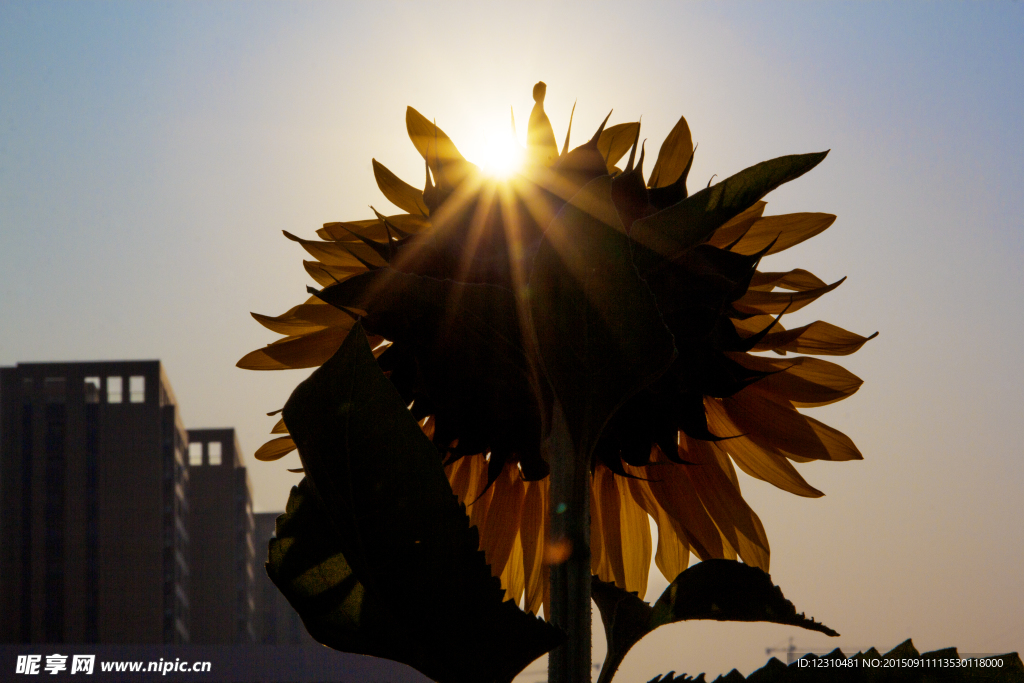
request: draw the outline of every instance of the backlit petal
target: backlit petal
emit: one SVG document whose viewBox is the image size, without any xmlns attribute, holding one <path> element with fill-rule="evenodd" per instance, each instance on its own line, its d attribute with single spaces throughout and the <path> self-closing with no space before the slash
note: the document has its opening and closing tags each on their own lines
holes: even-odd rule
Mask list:
<svg viewBox="0 0 1024 683">
<path fill-rule="evenodd" d="M 245 369 L 258 370 L 296 369 L 320 366 L 335 354 L 347 335 L 350 327 L 338 325 L 305 335 L 288 337 L 277 341 L 263 348 L 251 352 L 238 361 L 237 367 Z"/>
<path fill-rule="evenodd" d="M 271 461 L 276 460 L 296 449 L 296 445 L 290 436 L 285 436 L 272 439 L 261 446 L 254 455 L 257 460 L 264 461 Z"/>
<path fill-rule="evenodd" d="M 658 157 L 649 179 L 648 185 L 653 188 L 668 186 L 675 182 L 681 175 L 687 164 L 693 151 L 691 132 L 684 117 L 681 116 L 661 146 Z"/>
<path fill-rule="evenodd" d="M 742 432 L 732 421 L 722 405 L 721 400 L 707 398 L 705 402 L 709 428 L 715 434 L 731 437 L 718 443 L 718 447 L 729 454 L 740 468 L 749 475 L 772 484 L 783 490 L 805 497 L 822 497 L 823 493 L 808 484 L 787 459 L 779 453 L 769 448 L 765 448 L 745 436 L 741 436 Z"/>
</svg>

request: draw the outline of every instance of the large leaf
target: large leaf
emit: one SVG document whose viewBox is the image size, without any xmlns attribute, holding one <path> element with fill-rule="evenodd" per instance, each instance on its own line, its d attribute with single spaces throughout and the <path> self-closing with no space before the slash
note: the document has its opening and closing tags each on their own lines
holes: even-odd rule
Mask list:
<svg viewBox="0 0 1024 683">
<path fill-rule="evenodd" d="M 686 620 L 703 619 L 725 621 L 763 621 L 789 625 L 817 631 L 830 636 L 839 636 L 837 632 L 822 624 L 797 613 L 793 604 L 783 596 L 781 589 L 773 584 L 769 575 L 760 569 L 733 561 L 712 559 L 694 565 L 683 572 L 673 581 L 654 605 L 651 624 L 652 629 L 665 624 Z"/>
<path fill-rule="evenodd" d="M 634 223 L 630 234 L 632 238 L 668 258 L 674 258 L 687 249 L 706 240 L 721 226 L 750 207 L 775 188 L 806 173 L 823 160 L 828 152 L 786 156 L 759 163 L 699 192 L 676 204 Z"/>
<path fill-rule="evenodd" d="M 611 583 L 603 582 L 594 577 L 592 588 L 593 599 L 598 606 L 604 623 L 608 646 L 608 653 L 597 683 L 608 683 L 631 647 L 648 633 L 663 625 L 680 621 L 701 619 L 725 621 L 763 621 L 795 626 L 835 636 L 840 635 L 826 626 L 797 613 L 793 605 L 772 582 L 770 576 L 758 568 L 729 560 L 710 559 L 696 564 L 679 574 L 652 607 L 633 593 L 629 593 Z"/>
<path fill-rule="evenodd" d="M 404 662 L 442 683 L 512 680 L 528 663 L 560 643 L 559 631 L 503 600 L 503 592 L 478 549 L 478 536 L 446 480 L 438 453 L 416 424 L 396 390 L 381 372 L 358 324 L 335 355 L 295 390 L 282 412 L 307 473 L 304 486 L 295 491 L 271 554 L 270 575 L 300 613 L 315 637 L 329 646 Z"/>
<path fill-rule="evenodd" d="M 562 409 L 578 457 L 587 463 L 606 421 L 624 401 L 662 374 L 676 357 L 673 339 L 662 319 L 653 295 L 633 265 L 631 250 L 612 199 L 610 177 L 604 175 L 588 183 L 557 215 L 547 230 L 536 255 L 530 281 L 530 304 L 540 354 L 548 378 Z"/>
<path fill-rule="evenodd" d="M 541 420 L 532 384 L 531 371 L 523 349 L 515 298 L 510 290 L 493 285 L 477 283 L 470 284 L 409 274 L 386 267 L 350 278 L 315 294 L 332 305 L 366 310 L 365 329 L 393 341 L 396 350 L 406 350 L 415 357 L 413 380 L 423 387 L 436 411 L 437 428 L 446 434 L 444 446 L 458 438 L 461 453 L 496 452 L 501 459 L 511 453 L 518 454 L 528 479 L 535 479 L 546 475 L 538 454 Z M 394 373 L 391 378 L 406 393 L 405 385 Z"/>
</svg>

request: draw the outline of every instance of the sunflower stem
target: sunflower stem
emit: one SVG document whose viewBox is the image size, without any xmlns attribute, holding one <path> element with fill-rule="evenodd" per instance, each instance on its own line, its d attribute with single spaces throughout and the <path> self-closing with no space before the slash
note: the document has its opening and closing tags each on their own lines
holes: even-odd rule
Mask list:
<svg viewBox="0 0 1024 683">
<path fill-rule="evenodd" d="M 551 432 L 545 443 L 551 475 L 550 500 L 551 552 L 554 556 L 551 568 L 551 621 L 568 633 L 568 640 L 549 654 L 549 683 L 591 683 L 591 563 L 589 542 L 590 530 L 590 475 L 587 459 L 577 457 L 560 404 L 554 401 Z M 559 562 L 561 553 L 569 555 Z"/>
</svg>

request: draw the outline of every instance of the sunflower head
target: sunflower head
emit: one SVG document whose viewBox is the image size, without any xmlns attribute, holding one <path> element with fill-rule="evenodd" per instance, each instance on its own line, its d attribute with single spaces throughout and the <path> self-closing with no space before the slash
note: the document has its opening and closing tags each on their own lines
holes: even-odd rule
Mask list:
<svg viewBox="0 0 1024 683">
<path fill-rule="evenodd" d="M 826 153 L 793 155 L 764 162 L 690 195 L 686 185 L 695 150 L 685 118 L 674 125 L 647 177 L 639 123 L 602 124 L 586 142 L 570 150 L 571 117 L 561 150 L 544 109 L 546 85 L 536 84 L 521 172 L 500 182 L 465 160 L 445 132 L 410 106 L 406 114 L 408 133 L 425 166 L 422 190 L 403 181 L 374 159 L 373 168 L 380 190 L 402 213 L 322 226 L 319 241 L 293 237 L 312 257 L 305 269 L 323 288 L 281 316 L 255 319 L 286 337 L 244 357 L 238 366 L 257 370 L 318 366 L 334 353 L 358 318 L 369 336 L 378 362 L 442 457 L 453 490 L 466 505 L 489 563 L 511 597 L 535 612 L 546 599 L 546 571 L 554 549 L 547 538 L 547 463 L 541 446 L 556 404 L 565 415 L 577 452 L 592 471 L 591 538 L 593 573 L 630 591 L 644 592 L 652 548 L 649 519 L 658 524 L 657 564 L 670 581 L 687 566 L 691 552 L 702 559 L 738 557 L 767 571 L 769 550 L 763 526 L 741 496 L 735 467 L 799 496 L 821 496 L 794 468 L 793 462 L 860 459 L 850 438 L 797 410 L 842 400 L 857 390 L 860 380 L 837 365 L 811 356 L 853 354 L 868 338 L 820 321 L 787 330 L 779 320 L 835 288 L 805 270 L 761 271 L 761 260 L 818 234 L 836 217 L 812 212 L 765 217 L 765 194 L 820 164 Z M 257 459 L 276 459 L 295 446 L 283 435 L 258 450 Z M 273 431 L 288 434 L 281 421 Z"/>
</svg>

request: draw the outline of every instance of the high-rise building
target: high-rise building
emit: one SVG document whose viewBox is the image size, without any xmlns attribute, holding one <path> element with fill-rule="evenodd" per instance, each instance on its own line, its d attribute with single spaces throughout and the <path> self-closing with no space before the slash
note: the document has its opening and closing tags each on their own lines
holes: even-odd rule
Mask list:
<svg viewBox="0 0 1024 683">
<path fill-rule="evenodd" d="M 256 579 L 255 583 L 256 613 L 255 617 L 257 642 L 264 644 L 317 646 L 319 645 L 307 632 L 299 616 L 269 577 L 265 567 L 270 539 L 274 536 L 277 518 L 281 512 L 256 513 L 255 518 L 256 559 L 255 568 Z"/>
<path fill-rule="evenodd" d="M 189 492 L 191 556 L 190 565 L 191 642 L 201 644 L 253 643 L 256 639 L 254 620 L 254 524 L 250 482 L 240 457 L 240 448 L 233 428 L 188 430 Z"/>
<path fill-rule="evenodd" d="M 26 363 L 0 370 L 0 642 L 183 643 L 190 641 L 188 498 L 189 474 L 185 456 L 187 440 L 171 387 L 158 361 Z"/>
</svg>

